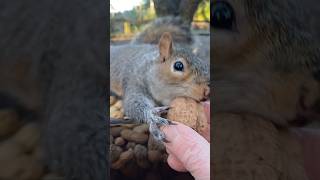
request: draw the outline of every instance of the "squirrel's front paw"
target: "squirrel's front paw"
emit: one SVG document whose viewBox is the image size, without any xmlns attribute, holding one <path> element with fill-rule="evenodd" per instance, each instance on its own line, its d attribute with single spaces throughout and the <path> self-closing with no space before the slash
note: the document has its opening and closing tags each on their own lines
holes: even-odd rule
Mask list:
<svg viewBox="0 0 320 180">
<path fill-rule="evenodd" d="M 160 126 L 167 125 L 175 125 L 175 123 L 173 123 L 169 120 L 165 118 L 160 117 L 161 114 L 166 113 L 169 109 L 171 107 L 165 106 L 161 107 L 156 107 L 151 110 L 151 113 L 150 113 L 148 118 L 146 118 L 149 125 L 149 130 L 150 132 L 156 140 L 168 143 L 168 142 L 165 138 L 165 137 L 164 133 L 160 130 Z"/>
<path fill-rule="evenodd" d="M 165 134 L 162 132 L 157 124 L 153 122 L 152 121 L 149 125 L 149 130 L 150 134 L 152 134 L 154 138 L 155 139 L 159 141 L 165 142 L 168 143 L 168 142 L 165 137 Z"/>
<path fill-rule="evenodd" d="M 158 126 L 169 125 L 170 124 L 168 119 L 163 118 L 158 116 L 155 116 L 152 121 L 153 122 Z"/>
<path fill-rule="evenodd" d="M 155 122 L 158 126 L 167 125 L 174 125 L 176 124 L 167 119 L 161 117 L 161 115 L 166 114 L 170 108 L 169 106 L 161 106 L 159 107 L 154 107 L 152 110 L 152 122 Z"/>
</svg>

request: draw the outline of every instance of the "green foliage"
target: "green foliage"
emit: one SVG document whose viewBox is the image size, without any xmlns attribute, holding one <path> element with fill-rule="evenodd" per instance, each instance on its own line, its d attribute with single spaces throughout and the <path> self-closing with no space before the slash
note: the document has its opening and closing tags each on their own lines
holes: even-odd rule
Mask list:
<svg viewBox="0 0 320 180">
<path fill-rule="evenodd" d="M 131 10 L 119 13 L 112 14 L 110 18 L 110 30 L 111 34 L 123 34 L 124 32 L 124 22 L 128 22 L 130 25 L 131 33 L 134 33 L 140 31 L 144 24 L 145 24 L 151 21 L 156 18 L 156 14 L 155 10 L 151 5 L 151 1 L 153 0 L 142 0 L 142 2 L 140 6 L 135 7 Z M 193 21 L 203 21 L 210 22 L 210 0 L 202 0 L 202 1 L 199 5 L 197 10 L 195 13 Z"/>
<path fill-rule="evenodd" d="M 203 0 L 199 5 L 197 11 L 195 12 L 194 19 L 192 20 L 197 21 L 205 21 L 210 22 L 210 0 Z"/>
<path fill-rule="evenodd" d="M 143 0 L 141 5 L 133 8 L 132 10 L 127 11 L 120 13 L 116 13 L 111 16 L 110 21 L 110 28 L 111 34 L 114 34 L 123 33 L 123 27 L 124 22 L 128 22 L 131 26 L 131 32 L 135 32 L 139 31 L 143 24 L 145 24 L 150 21 L 156 18 L 155 8 L 150 7 L 151 3 L 150 0 Z"/>
</svg>

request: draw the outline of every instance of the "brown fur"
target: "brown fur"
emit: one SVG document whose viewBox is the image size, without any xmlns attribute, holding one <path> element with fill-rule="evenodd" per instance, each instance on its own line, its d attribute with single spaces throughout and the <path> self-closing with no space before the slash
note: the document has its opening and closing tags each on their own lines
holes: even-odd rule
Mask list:
<svg viewBox="0 0 320 180">
<path fill-rule="evenodd" d="M 155 113 L 155 107 L 160 106 L 168 106 L 173 99 L 179 96 L 183 96 L 192 98 L 198 101 L 208 98 L 209 92 L 209 66 L 206 61 L 199 58 L 191 53 L 189 49 L 176 47 L 174 46 L 173 37 L 168 33 L 164 33 L 160 39 L 158 46 L 145 44 L 141 45 L 133 45 L 111 46 L 111 65 L 110 63 L 111 90 L 116 92 L 120 95 L 123 95 L 123 101 L 125 114 L 136 121 L 150 124 L 150 132 L 157 140 L 164 140 L 164 135 L 157 126 L 169 123 L 168 121 Z M 184 71 L 178 71 L 174 70 L 173 66 L 176 61 L 183 63 Z"/>
<path fill-rule="evenodd" d="M 212 29 L 213 44 L 211 51 L 214 64 L 214 74 L 213 79 L 214 89 L 213 128 L 214 153 L 213 155 L 214 179 L 244 179 L 269 179 L 302 180 L 306 179 L 300 152 L 300 147 L 295 138 L 289 133 L 290 124 L 300 117 L 303 112 L 311 109 L 319 96 L 319 85 L 315 76 L 318 72 L 319 50 L 317 43 L 313 41 L 311 35 L 308 31 L 308 25 L 303 18 L 303 12 L 299 7 L 299 2 L 294 0 L 282 1 L 272 0 L 268 1 L 246 0 L 226 0 L 234 8 L 236 19 L 236 29 L 230 30 Z"/>
</svg>

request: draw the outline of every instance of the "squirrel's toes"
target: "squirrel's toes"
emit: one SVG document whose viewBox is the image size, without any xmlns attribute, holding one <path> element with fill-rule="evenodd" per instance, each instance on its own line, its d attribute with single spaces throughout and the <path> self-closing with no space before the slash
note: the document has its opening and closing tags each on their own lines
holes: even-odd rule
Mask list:
<svg viewBox="0 0 320 180">
<path fill-rule="evenodd" d="M 149 129 L 150 135 L 151 133 L 156 140 L 168 143 L 169 141 L 166 140 L 165 135 L 160 129 L 158 125 L 154 122 L 153 122 L 149 124 Z"/>
<path fill-rule="evenodd" d="M 161 106 L 159 107 L 155 107 L 154 106 L 153 111 L 156 115 L 160 116 L 167 113 L 170 108 L 169 106 Z"/>
<path fill-rule="evenodd" d="M 155 119 L 154 117 L 153 121 L 157 126 L 170 125 L 170 123 L 173 123 L 171 122 L 167 119 L 157 116 L 155 116 Z"/>
</svg>

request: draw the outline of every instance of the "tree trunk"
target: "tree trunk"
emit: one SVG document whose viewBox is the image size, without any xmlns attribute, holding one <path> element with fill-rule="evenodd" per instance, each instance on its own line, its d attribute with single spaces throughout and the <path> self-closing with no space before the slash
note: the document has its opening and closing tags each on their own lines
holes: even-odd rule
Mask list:
<svg viewBox="0 0 320 180">
<path fill-rule="evenodd" d="M 167 16 L 181 16 L 181 18 L 190 24 L 191 23 L 195 12 L 196 12 L 197 8 L 201 1 L 201 0 L 154 0 L 155 10 L 158 17 Z"/>
</svg>

